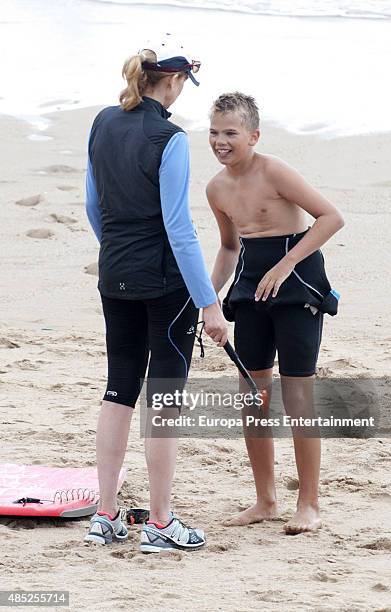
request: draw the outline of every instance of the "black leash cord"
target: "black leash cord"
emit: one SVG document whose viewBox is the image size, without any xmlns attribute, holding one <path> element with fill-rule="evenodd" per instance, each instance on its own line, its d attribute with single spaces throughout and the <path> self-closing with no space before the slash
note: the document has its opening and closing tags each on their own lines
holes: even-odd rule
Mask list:
<svg viewBox="0 0 391 612">
<path fill-rule="evenodd" d="M 203 321 L 201 321 L 197 323 L 197 327 L 199 325 L 201 325 L 201 328 L 199 333 L 197 336 L 197 332 L 195 332 L 195 336 L 200 347 L 200 357 L 203 358 L 205 357 L 205 352 L 203 343 L 202 338 L 202 334 L 205 326 L 205 322 Z"/>
</svg>

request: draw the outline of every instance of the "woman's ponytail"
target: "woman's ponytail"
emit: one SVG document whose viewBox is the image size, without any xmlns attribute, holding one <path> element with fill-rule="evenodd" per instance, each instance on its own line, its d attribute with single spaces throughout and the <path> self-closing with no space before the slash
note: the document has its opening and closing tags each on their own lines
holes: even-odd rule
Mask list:
<svg viewBox="0 0 391 612">
<path fill-rule="evenodd" d="M 147 76 L 142 67 L 142 63 L 147 58 L 142 54 L 129 57 L 125 62 L 123 66 L 122 73 L 123 78 L 127 81 L 127 87 L 121 91 L 119 98 L 122 108 L 127 111 L 131 110 L 142 101 L 142 96 L 147 84 Z"/>
<path fill-rule="evenodd" d="M 125 62 L 123 66 L 122 73 L 123 78 L 127 81 L 127 87 L 121 91 L 119 98 L 120 104 L 125 111 L 130 111 L 142 102 L 142 97 L 148 86 L 155 87 L 163 78 L 174 75 L 173 73 L 159 72 L 144 69 L 142 63 L 146 61 L 152 63 L 157 63 L 157 58 L 156 53 L 149 49 L 143 49 L 139 54 L 129 57 Z"/>
</svg>

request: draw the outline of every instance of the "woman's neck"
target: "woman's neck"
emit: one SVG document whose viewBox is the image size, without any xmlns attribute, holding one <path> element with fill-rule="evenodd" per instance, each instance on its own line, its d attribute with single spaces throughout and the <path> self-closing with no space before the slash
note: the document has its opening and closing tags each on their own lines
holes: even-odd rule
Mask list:
<svg viewBox="0 0 391 612">
<path fill-rule="evenodd" d="M 166 108 L 165 103 L 165 96 L 163 92 L 161 92 L 154 90 L 149 90 L 147 89 L 143 95 L 143 96 L 148 97 L 159 102 L 163 106 Z"/>
</svg>

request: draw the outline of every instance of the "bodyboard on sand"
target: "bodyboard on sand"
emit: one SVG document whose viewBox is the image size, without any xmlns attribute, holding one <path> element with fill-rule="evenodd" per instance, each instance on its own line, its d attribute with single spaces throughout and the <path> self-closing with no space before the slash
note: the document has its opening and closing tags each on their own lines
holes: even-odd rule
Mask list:
<svg viewBox="0 0 391 612">
<path fill-rule="evenodd" d="M 96 511 L 99 499 L 99 487 L 97 471 L 95 467 L 82 468 L 52 467 L 38 465 L 8 464 L 0 464 L 0 515 L 31 517 L 56 517 L 71 518 L 91 515 Z M 119 491 L 125 479 L 126 470 L 122 467 L 117 486 Z"/>
</svg>

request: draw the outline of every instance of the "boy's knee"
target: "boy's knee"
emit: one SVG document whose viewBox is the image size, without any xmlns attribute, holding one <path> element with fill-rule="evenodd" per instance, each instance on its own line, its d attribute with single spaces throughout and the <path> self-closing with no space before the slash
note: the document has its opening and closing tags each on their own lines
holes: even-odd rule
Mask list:
<svg viewBox="0 0 391 612">
<path fill-rule="evenodd" d="M 284 406 L 286 413 L 292 416 L 309 416 L 313 414 L 313 399 L 314 377 L 289 377 L 281 376 L 282 397 Z"/>
</svg>

